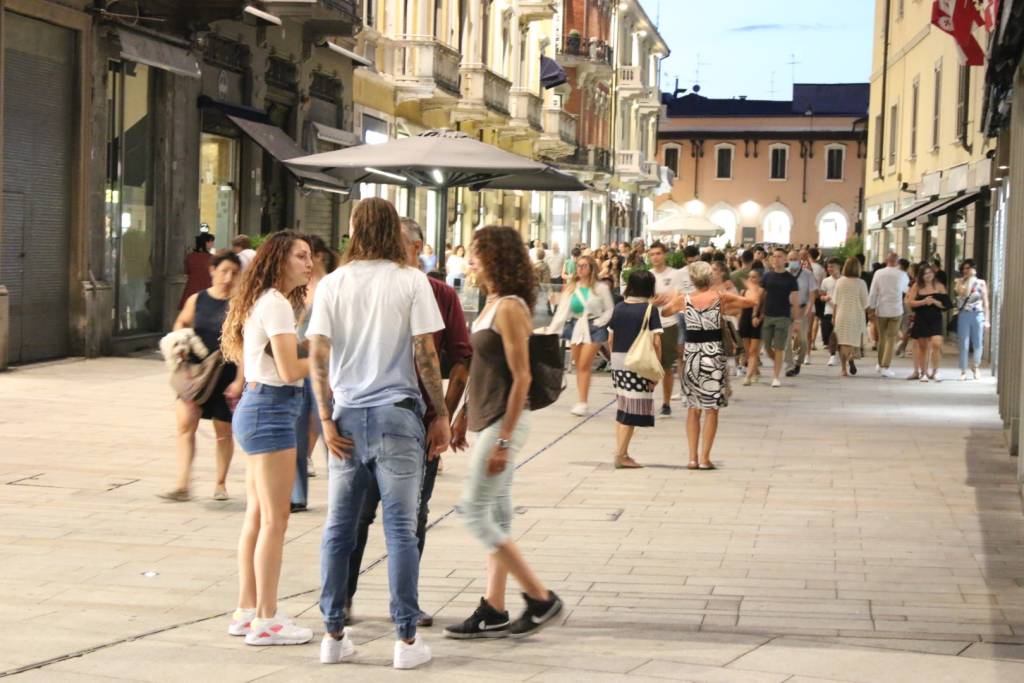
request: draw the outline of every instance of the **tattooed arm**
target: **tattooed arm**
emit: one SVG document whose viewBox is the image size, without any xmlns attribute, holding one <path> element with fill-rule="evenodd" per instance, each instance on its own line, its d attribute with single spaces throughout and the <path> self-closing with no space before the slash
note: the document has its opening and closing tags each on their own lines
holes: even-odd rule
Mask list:
<svg viewBox="0 0 1024 683">
<path fill-rule="evenodd" d="M 433 342 L 433 334 L 429 333 L 413 337 L 414 357 L 416 366 L 420 379 L 427 394 L 436 411 L 436 416 L 429 427 L 427 435 L 428 447 L 428 457 L 432 460 L 446 449 L 451 440 L 451 434 L 449 422 L 449 413 L 445 400 L 439 358 Z"/>
<path fill-rule="evenodd" d="M 350 458 L 354 445 L 352 440 L 340 435 L 337 425 L 333 419 L 333 397 L 329 379 L 330 341 L 327 337 L 320 335 L 312 335 L 308 338 L 310 358 L 310 375 L 324 440 L 331 454 L 342 459 Z"/>
</svg>

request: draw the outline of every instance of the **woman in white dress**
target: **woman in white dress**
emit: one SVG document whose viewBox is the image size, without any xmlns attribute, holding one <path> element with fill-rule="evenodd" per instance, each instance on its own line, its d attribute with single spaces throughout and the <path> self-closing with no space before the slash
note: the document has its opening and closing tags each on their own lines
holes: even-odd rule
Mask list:
<svg viewBox="0 0 1024 683">
<path fill-rule="evenodd" d="M 857 369 L 854 360 L 855 350 L 860 347 L 862 338 L 867 329 L 865 313 L 868 306 L 868 290 L 866 284 L 861 278 L 860 262 L 853 256 L 846 260 L 842 270 L 842 276 L 836 285 L 831 297 L 831 301 L 834 311 L 834 331 L 838 342 L 842 376 L 856 375 Z"/>
</svg>

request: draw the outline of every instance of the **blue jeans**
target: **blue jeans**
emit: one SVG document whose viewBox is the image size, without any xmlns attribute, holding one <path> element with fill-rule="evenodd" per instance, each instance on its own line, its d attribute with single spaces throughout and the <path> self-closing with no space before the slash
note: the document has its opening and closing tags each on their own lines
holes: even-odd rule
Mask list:
<svg viewBox="0 0 1024 683">
<path fill-rule="evenodd" d="M 959 351 L 959 366 L 962 372 L 968 368 L 968 358 L 969 352 L 973 347 L 973 354 L 971 367 L 976 368 L 980 366 L 983 352 L 983 328 L 985 320 L 984 311 L 975 311 L 963 310 L 958 314 L 957 323 L 957 339 Z"/>
<path fill-rule="evenodd" d="M 318 434 L 322 435 L 316 399 L 312 389 L 310 380 L 306 378 L 303 386 L 304 394 L 300 412 L 295 425 L 297 449 L 296 464 L 296 476 L 291 497 L 291 503 L 304 506 L 308 504 L 308 457 L 316 441 L 310 441 L 310 428 L 311 422 Z"/>
<path fill-rule="evenodd" d="M 415 638 L 417 622 L 421 615 L 418 603 L 419 550 L 416 533 L 419 502 L 424 472 L 425 429 L 418 412 L 399 406 L 336 409 L 335 418 L 340 433 L 356 442 L 354 452 L 345 460 L 334 457 L 329 458 L 329 478 L 328 511 L 321 545 L 321 569 L 322 589 L 320 605 L 327 633 L 339 633 L 343 630 L 345 605 L 348 597 L 350 557 L 356 545 L 356 535 L 365 496 L 375 483 L 379 490 L 382 502 L 391 597 L 390 610 L 398 639 Z"/>
</svg>

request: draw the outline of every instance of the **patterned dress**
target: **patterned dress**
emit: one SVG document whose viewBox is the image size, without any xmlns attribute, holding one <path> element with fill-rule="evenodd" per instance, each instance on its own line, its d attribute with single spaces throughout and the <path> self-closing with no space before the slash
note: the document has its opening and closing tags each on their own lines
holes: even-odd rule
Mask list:
<svg viewBox="0 0 1024 683">
<path fill-rule="evenodd" d="M 717 409 L 729 405 L 726 393 L 727 379 L 727 359 L 724 353 L 721 338 L 722 317 L 721 312 L 721 299 L 717 297 L 713 304 L 705 309 L 695 308 L 687 295 L 683 320 L 686 327 L 686 342 L 684 346 L 682 373 L 682 387 L 688 408 L 707 409 Z"/>
</svg>

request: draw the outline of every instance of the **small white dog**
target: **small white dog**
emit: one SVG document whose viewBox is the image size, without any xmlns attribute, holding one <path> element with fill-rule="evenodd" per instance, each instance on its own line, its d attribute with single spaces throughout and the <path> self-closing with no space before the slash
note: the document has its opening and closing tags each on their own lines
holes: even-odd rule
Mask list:
<svg viewBox="0 0 1024 683">
<path fill-rule="evenodd" d="M 190 327 L 168 333 L 160 340 L 159 347 L 169 369 L 173 372 L 184 361 L 188 359 L 190 353 L 201 359 L 205 358 L 209 353 L 207 348 L 199 336 Z"/>
</svg>

